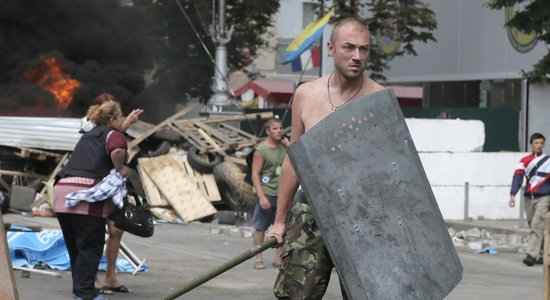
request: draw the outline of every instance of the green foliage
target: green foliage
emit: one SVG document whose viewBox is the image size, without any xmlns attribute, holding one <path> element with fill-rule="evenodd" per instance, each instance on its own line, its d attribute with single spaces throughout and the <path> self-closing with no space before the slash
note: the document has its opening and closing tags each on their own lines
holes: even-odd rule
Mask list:
<svg viewBox="0 0 550 300">
<path fill-rule="evenodd" d="M 159 42 L 157 47 L 151 50 L 154 54 L 157 67 L 154 79 L 158 91 L 178 90 L 177 94 L 172 94 L 166 97 L 181 99 L 188 97 L 198 97 L 205 101 L 211 94 L 211 87 L 214 70 L 213 58 L 216 46 L 211 37 L 213 13 L 218 11 L 212 7 L 212 1 L 196 0 L 135 0 L 134 5 L 145 8 L 155 19 L 154 25 L 151 29 L 150 36 Z M 390 57 L 386 55 L 377 47 L 373 47 L 369 64 L 373 79 L 384 80 L 383 72 L 388 69 L 388 61 L 395 55 L 416 54 L 413 44 L 418 41 L 422 42 L 435 41 L 431 32 L 437 27 L 434 13 L 421 0 L 338 0 L 333 2 L 336 7 L 333 20 L 349 16 L 358 17 L 359 11 L 368 10 L 367 17 L 363 19 L 369 26 L 373 35 L 379 32 L 383 32 L 401 43 L 399 50 Z M 279 0 L 226 0 L 226 25 L 235 27 L 230 42 L 226 45 L 229 71 L 242 70 L 250 61 L 250 57 L 255 57 L 260 48 L 273 48 L 275 45 L 268 45 L 268 29 L 274 25 L 274 14 L 279 10 Z M 320 0 L 319 16 L 324 15 L 329 8 L 323 6 L 324 1 Z M 206 55 L 205 47 L 211 56 Z M 242 52 L 249 52 L 248 56 Z"/>
<path fill-rule="evenodd" d="M 486 6 L 492 9 L 502 9 L 508 6 L 512 6 L 516 4 L 523 4 L 523 9 L 520 11 L 516 11 L 515 15 L 510 19 L 506 25 L 511 28 L 514 27 L 523 32 L 535 32 L 537 41 L 545 43 L 548 47 L 550 43 L 550 6 L 547 0 L 490 0 L 486 2 Z M 532 70 L 528 71 L 522 70 L 522 76 L 532 82 L 543 82 L 550 83 L 550 49 L 549 52 L 544 56 L 534 65 Z"/>
<path fill-rule="evenodd" d="M 177 85 L 180 92 L 177 98 L 192 97 L 198 97 L 206 101 L 211 94 L 212 78 L 214 74 L 215 44 L 212 39 L 212 26 L 213 12 L 217 13 L 219 9 L 212 7 L 212 1 L 196 0 L 135 0 L 135 5 L 143 6 L 156 20 L 156 25 L 151 31 L 151 36 L 160 42 L 160 46 L 156 49 L 156 62 L 159 66 L 155 80 L 160 84 L 168 84 Z M 267 45 L 265 32 L 273 25 L 274 21 L 272 17 L 278 10 L 280 3 L 276 0 L 226 0 L 226 25 L 235 27 L 229 43 L 226 46 L 229 72 L 241 69 L 250 62 L 250 56 L 254 57 L 259 49 Z M 206 54 L 205 47 L 209 53 L 211 57 Z M 249 56 L 242 54 L 249 51 Z"/>
<path fill-rule="evenodd" d="M 331 21 L 335 21 L 345 17 L 354 17 L 362 19 L 368 26 L 373 36 L 373 37 L 380 33 L 400 43 L 398 50 L 390 55 L 385 54 L 378 43 L 376 38 L 371 39 L 373 46 L 371 52 L 369 62 L 369 68 L 372 78 L 378 80 L 386 80 L 382 73 L 389 68 L 388 63 L 394 56 L 411 55 L 417 55 L 414 46 L 414 42 L 421 42 L 426 43 L 430 41 L 436 41 L 433 36 L 432 31 L 437 28 L 437 24 L 434 13 L 426 4 L 419 0 L 371 0 L 367 1 L 345 0 L 335 0 L 335 13 Z M 361 16 L 363 11 L 367 11 L 366 16 L 362 18 Z M 321 6 L 321 10 L 328 10 L 328 9 Z"/>
</svg>

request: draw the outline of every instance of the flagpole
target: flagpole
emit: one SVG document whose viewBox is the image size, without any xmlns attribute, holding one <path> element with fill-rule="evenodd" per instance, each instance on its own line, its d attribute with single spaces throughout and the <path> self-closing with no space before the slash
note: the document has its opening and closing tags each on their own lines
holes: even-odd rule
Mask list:
<svg viewBox="0 0 550 300">
<path fill-rule="evenodd" d="M 323 41 L 324 30 L 323 29 L 323 34 L 321 35 L 320 42 L 320 57 L 319 70 L 319 77 L 322 77 L 323 63 L 323 55 L 325 51 L 325 47 Z M 321 10 L 324 14 L 325 5 L 325 1 L 323 0 L 321 2 Z"/>
</svg>

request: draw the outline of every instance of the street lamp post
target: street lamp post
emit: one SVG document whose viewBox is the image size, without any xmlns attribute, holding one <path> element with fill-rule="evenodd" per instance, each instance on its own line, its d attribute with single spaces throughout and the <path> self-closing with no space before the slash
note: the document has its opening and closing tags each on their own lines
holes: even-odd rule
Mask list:
<svg viewBox="0 0 550 300">
<path fill-rule="evenodd" d="M 225 46 L 230 40 L 234 29 L 232 26 L 227 31 L 225 27 L 225 0 L 218 0 L 218 26 L 213 23 L 212 32 L 212 41 L 216 44 L 215 65 L 214 76 L 212 86 L 213 96 L 207 101 L 207 109 L 211 112 L 221 112 L 223 107 L 232 103 L 231 102 L 228 92 L 227 75 L 227 50 Z"/>
</svg>

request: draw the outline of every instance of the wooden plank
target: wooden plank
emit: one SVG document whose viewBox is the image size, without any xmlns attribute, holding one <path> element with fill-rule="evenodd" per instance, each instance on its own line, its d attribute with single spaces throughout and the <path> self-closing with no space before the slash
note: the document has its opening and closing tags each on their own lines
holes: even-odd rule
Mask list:
<svg viewBox="0 0 550 300">
<path fill-rule="evenodd" d="M 228 161 L 242 165 L 247 165 L 247 164 L 245 159 L 237 158 L 227 155 L 227 153 L 217 145 L 217 143 L 206 134 L 202 129 L 198 129 L 199 133 L 213 146 L 214 152 L 216 152 L 224 156 L 224 160 Z"/>
<path fill-rule="evenodd" d="M 135 156 L 139 154 L 140 149 L 137 145 L 129 149 L 128 152 L 129 152 L 128 157 L 128 161 L 131 161 Z"/>
<path fill-rule="evenodd" d="M 217 142 L 219 146 L 227 150 L 228 149 L 233 149 L 236 145 L 237 143 L 231 139 L 229 139 L 226 135 L 221 133 L 214 128 L 203 123 L 201 122 L 195 121 L 194 120 L 193 125 L 198 128 L 200 134 L 200 130 L 202 130 L 207 133 L 209 137 L 213 140 L 217 140 L 220 142 Z"/>
<path fill-rule="evenodd" d="M 185 125 L 174 123 L 173 123 L 175 126 L 186 140 L 196 147 L 199 151 L 204 152 L 208 151 L 208 144 L 206 144 L 198 134 L 197 129 L 193 127 L 191 123 L 189 123 Z"/>
<path fill-rule="evenodd" d="M 1 212 L 0 213 L 0 299 L 11 300 L 15 300 L 19 299 L 17 288 L 10 255 L 6 232 Z"/>
<path fill-rule="evenodd" d="M 37 269 L 25 267 L 13 267 L 14 269 L 23 271 L 32 272 L 40 274 L 48 275 L 59 278 L 62 275 L 59 273 L 54 271 L 50 271 Z"/>
<path fill-rule="evenodd" d="M 67 151 L 61 158 L 53 171 L 48 178 L 43 187 L 39 193 L 39 197 L 36 198 L 38 199 L 45 194 L 44 193 L 48 192 L 48 203 L 52 208 L 53 206 L 53 189 L 50 191 L 48 191 L 48 187 L 53 188 L 53 183 L 57 174 L 59 173 L 68 160 L 69 153 Z"/>
<path fill-rule="evenodd" d="M 543 300 L 550 300 L 550 212 L 547 212 L 545 218 L 544 238 L 543 247 L 543 287 Z"/>
<path fill-rule="evenodd" d="M 227 156 L 226 152 L 215 142 L 211 136 L 206 133 L 203 129 L 199 128 L 198 131 L 201 136 L 208 142 L 215 152 L 216 152 L 222 155 L 223 156 Z"/>
<path fill-rule="evenodd" d="M 143 188 L 146 195 L 145 195 L 148 202 L 151 207 L 170 207 L 170 205 L 162 195 L 147 173 L 142 169 L 141 165 L 137 164 L 137 169 L 141 179 Z"/>
<path fill-rule="evenodd" d="M 11 186 L 9 185 L 0 177 L 0 185 L 5 189 L 6 189 L 8 193 L 11 193 Z"/>
<path fill-rule="evenodd" d="M 221 201 L 221 196 L 217 184 L 213 175 L 211 174 L 203 174 L 197 171 L 190 166 L 187 159 L 187 155 L 181 157 L 180 163 L 182 163 L 183 168 L 189 179 L 194 182 L 206 198 L 211 202 L 216 202 Z"/>
<path fill-rule="evenodd" d="M 178 223 L 183 221 L 181 219 L 174 210 L 170 208 L 153 207 L 152 206 L 151 211 L 154 217 L 161 220 L 164 220 L 171 223 Z"/>
<path fill-rule="evenodd" d="M 63 155 L 58 153 L 48 151 L 35 149 L 31 148 L 18 148 L 20 149 L 20 153 L 16 153 L 16 155 L 24 158 L 28 158 L 32 157 L 37 159 L 38 160 L 45 160 L 49 157 L 55 158 L 56 159 L 60 159 Z"/>
<path fill-rule="evenodd" d="M 181 164 L 176 161 L 170 153 L 166 155 L 150 158 L 140 158 L 138 162 L 154 183 L 165 198 L 182 219 L 186 223 L 214 214 L 216 210 L 208 200 L 204 196 L 194 183 L 189 180 Z"/>
<path fill-rule="evenodd" d="M 256 121 L 258 114 L 262 120 L 269 119 L 273 117 L 273 112 L 265 112 L 261 113 L 253 113 L 236 115 L 226 116 L 217 116 L 197 118 L 190 119 L 184 120 L 178 120 L 174 122 L 181 124 L 192 121 L 200 121 L 206 123 L 218 123 L 234 121 L 243 121 L 247 120 Z"/>
<path fill-rule="evenodd" d="M 16 176 L 32 178 L 38 178 L 43 180 L 46 179 L 46 176 L 32 172 L 25 172 L 6 170 L 0 170 L 0 175 Z"/>
<path fill-rule="evenodd" d="M 244 131 L 232 126 L 228 124 L 221 123 L 217 125 L 224 129 L 226 129 L 236 133 L 239 136 L 243 137 L 244 139 L 248 139 L 255 143 L 258 139 L 257 137 Z"/>
<path fill-rule="evenodd" d="M 160 128 L 172 122 L 188 113 L 194 109 L 197 105 L 197 103 L 191 103 L 182 110 L 169 117 L 160 123 L 156 125 L 148 130 L 143 134 L 137 138 L 133 140 L 128 144 L 128 148 L 130 149 L 136 146 L 155 132 Z"/>
</svg>

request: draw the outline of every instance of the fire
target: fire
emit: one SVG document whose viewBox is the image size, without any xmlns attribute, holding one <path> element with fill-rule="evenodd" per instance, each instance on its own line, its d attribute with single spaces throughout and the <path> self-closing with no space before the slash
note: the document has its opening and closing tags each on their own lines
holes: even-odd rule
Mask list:
<svg viewBox="0 0 550 300">
<path fill-rule="evenodd" d="M 28 71 L 25 75 L 25 77 L 53 95 L 60 108 L 67 109 L 72 101 L 75 90 L 82 85 L 80 82 L 63 73 L 62 65 L 56 57 L 48 57 L 40 56 L 41 64 L 37 67 Z"/>
</svg>

